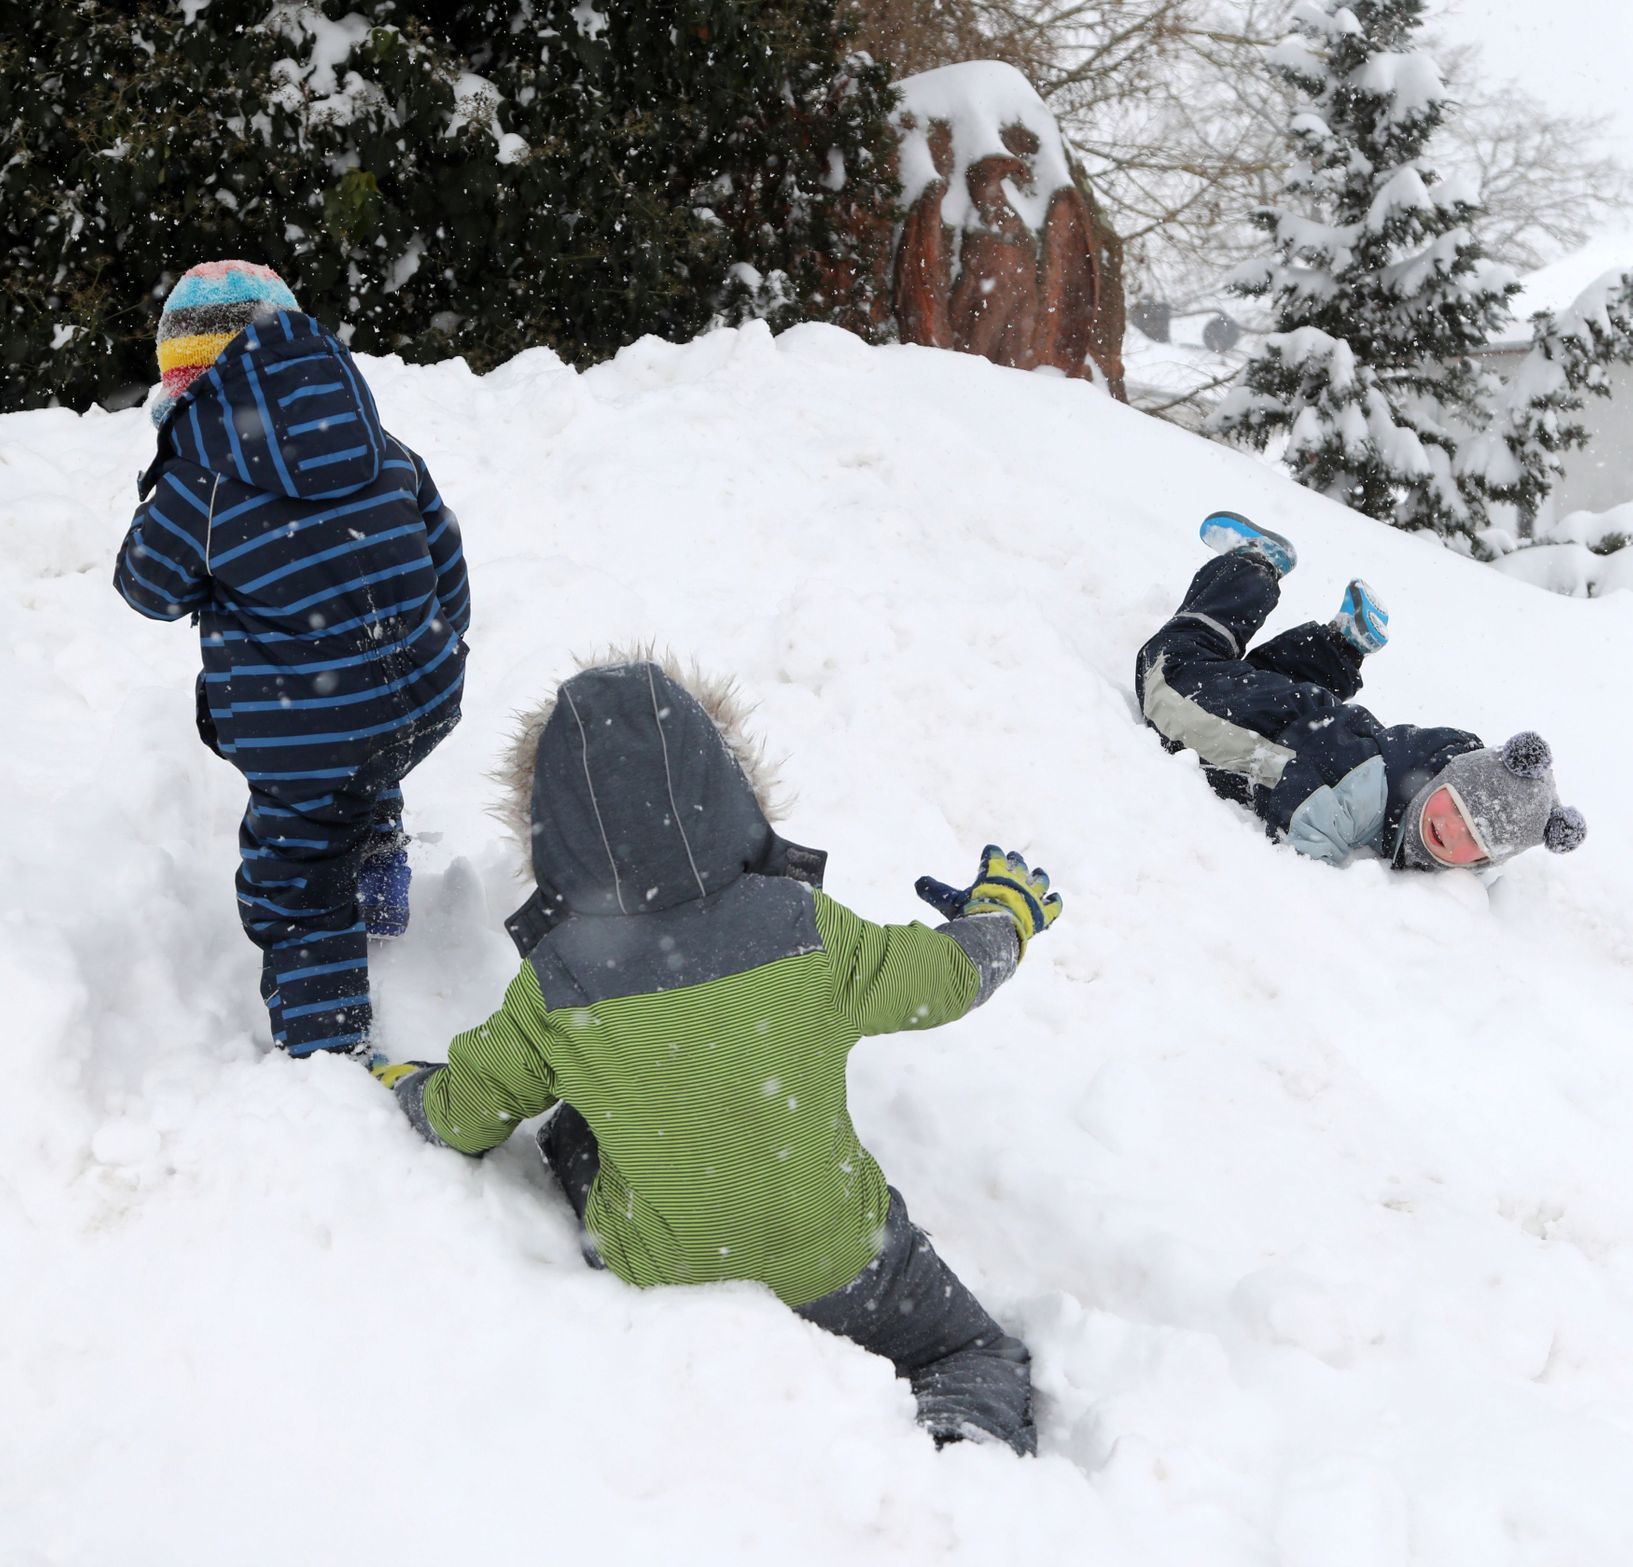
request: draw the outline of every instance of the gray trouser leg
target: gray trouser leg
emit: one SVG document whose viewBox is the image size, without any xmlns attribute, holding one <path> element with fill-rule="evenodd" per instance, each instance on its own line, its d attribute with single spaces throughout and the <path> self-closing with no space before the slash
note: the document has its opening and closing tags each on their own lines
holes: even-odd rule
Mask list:
<svg viewBox="0 0 1633 1567">
<path fill-rule="evenodd" d="M 1002 1329 L 938 1255 L 926 1234 L 911 1222 L 901 1194 L 892 1188 L 885 1242 L 878 1256 L 850 1283 L 797 1309 L 801 1316 L 892 1361 L 898 1374 L 909 1381 L 919 1406 L 919 1421 L 942 1443 L 978 1431 L 996 1437 L 1023 1455 L 1037 1452 L 1027 1347 Z"/>
<path fill-rule="evenodd" d="M 902 1195 L 891 1187 L 884 1246 L 852 1282 L 796 1309 L 800 1316 L 891 1361 L 898 1375 L 909 1381 L 918 1404 L 919 1420 L 941 1444 L 975 1431 L 995 1436 L 1023 1455 L 1036 1453 L 1028 1349 L 1017 1339 L 1006 1334 L 934 1250 L 928 1236 L 911 1222 Z M 565 1102 L 537 1132 L 536 1142 L 582 1224 L 590 1189 L 599 1168 L 598 1146 L 584 1118 Z M 581 1232 L 586 1262 L 604 1268 L 588 1231 Z"/>
</svg>

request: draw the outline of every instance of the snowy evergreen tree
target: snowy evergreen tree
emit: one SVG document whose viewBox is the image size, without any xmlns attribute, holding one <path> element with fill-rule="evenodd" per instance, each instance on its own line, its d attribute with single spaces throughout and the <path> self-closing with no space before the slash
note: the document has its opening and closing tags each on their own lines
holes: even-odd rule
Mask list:
<svg viewBox="0 0 1633 1567">
<path fill-rule="evenodd" d="M 1411 47 L 1425 8 L 1422 0 L 1302 0 L 1293 10 L 1294 34 L 1270 53 L 1270 67 L 1302 97 L 1288 127 L 1296 161 L 1278 203 L 1253 214 L 1273 243 L 1273 255 L 1238 271 L 1236 288 L 1272 305 L 1275 328 L 1214 417 L 1215 430 L 1258 448 L 1285 436 L 1285 460 L 1298 481 L 1385 522 L 1471 540 L 1486 519 L 1481 492 L 1458 471 L 1457 449 L 1467 436 L 1484 428 L 1496 382 L 1471 356 L 1508 314 L 1507 300 L 1517 286 L 1485 260 L 1473 229 L 1479 214 L 1476 196 L 1460 181 L 1440 179 L 1428 163 L 1429 144 L 1448 107 L 1433 60 Z"/>
<path fill-rule="evenodd" d="M 597 6 L 585 0 L 72 0 L 0 8 L 0 120 L 9 134 L 0 169 L 1 408 L 138 396 L 154 376 L 152 333 L 168 282 L 198 260 L 240 255 L 278 268 L 306 308 L 341 329 L 355 348 L 423 360 L 462 354 L 479 370 L 539 343 L 582 365 L 648 333 L 682 340 L 719 321 L 820 319 L 868 330 L 875 324 L 895 195 L 888 72 L 849 50 L 849 0 L 679 0 L 663 6 Z"/>
</svg>

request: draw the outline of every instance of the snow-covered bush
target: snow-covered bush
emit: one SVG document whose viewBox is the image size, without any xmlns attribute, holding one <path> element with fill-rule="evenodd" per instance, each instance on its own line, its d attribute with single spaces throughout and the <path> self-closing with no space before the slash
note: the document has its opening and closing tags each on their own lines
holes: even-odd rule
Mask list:
<svg viewBox="0 0 1633 1567">
<path fill-rule="evenodd" d="M 1448 107 L 1435 63 L 1411 46 L 1425 9 L 1422 0 L 1302 0 L 1293 11 L 1295 32 L 1269 56 L 1272 71 L 1302 96 L 1288 129 L 1297 160 L 1279 201 L 1253 215 L 1272 242 L 1272 255 L 1237 272 L 1239 291 L 1272 304 L 1276 327 L 1214 418 L 1215 429 L 1262 450 L 1273 438 L 1286 438 L 1285 460 L 1298 481 L 1385 522 L 1468 540 L 1485 521 L 1481 496 L 1457 467 L 1457 447 L 1468 430 L 1483 428 L 1496 380 L 1471 357 L 1508 313 L 1507 299 L 1518 287 L 1485 259 L 1473 229 L 1479 215 L 1476 193 L 1462 181 L 1437 177 L 1426 153 Z"/>
<path fill-rule="evenodd" d="M 1554 593 L 1572 597 L 1593 598 L 1617 591 L 1633 591 L 1633 504 L 1604 513 L 1574 513 L 1561 520 L 1558 533 L 1551 529 L 1547 535 L 1496 559 L 1494 569 Z M 1591 545 L 1569 535 L 1582 530 L 1599 541 Z"/>
<path fill-rule="evenodd" d="M 859 211 L 891 211 L 889 88 L 884 69 L 846 53 L 847 25 L 835 0 L 768 0 L 751 8 L 721 0 L 599 8 L 582 0 L 494 0 L 452 7 L 429 0 L 149 0 L 82 0 L 0 11 L 0 121 L 9 131 L 0 171 L 0 277 L 7 303 L 0 339 L 8 368 L 0 408 L 126 397 L 153 377 L 151 330 L 169 280 L 198 260 L 237 254 L 278 267 L 308 309 L 342 326 L 355 347 L 423 360 L 461 353 L 480 369 L 542 342 L 578 363 L 602 357 L 644 333 L 687 337 L 715 319 L 865 320 L 879 273 L 880 225 L 857 222 Z"/>
</svg>

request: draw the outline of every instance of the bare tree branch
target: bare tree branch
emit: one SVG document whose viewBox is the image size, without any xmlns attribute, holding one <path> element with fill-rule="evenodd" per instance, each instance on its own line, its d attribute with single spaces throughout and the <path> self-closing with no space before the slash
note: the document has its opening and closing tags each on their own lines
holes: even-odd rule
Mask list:
<svg viewBox="0 0 1633 1567">
<path fill-rule="evenodd" d="M 1616 220 L 1633 218 L 1633 172 L 1605 150 L 1609 116 L 1556 113 L 1517 82 L 1491 82 L 1481 78 L 1478 47 L 1439 45 L 1435 53 L 1457 105 L 1441 133 L 1445 171 L 1473 175 L 1479 182 L 1485 213 L 1481 233 L 1489 254 L 1519 271 L 1530 271 L 1581 245 L 1596 231 Z"/>
<path fill-rule="evenodd" d="M 1209 392 L 1217 390 L 1235 380 L 1240 373 L 1239 367 L 1234 365 L 1225 371 L 1163 402 L 1154 404 L 1140 402 L 1140 411 L 1156 416 L 1161 416 L 1180 406 L 1202 407 L 1201 399 Z"/>
</svg>

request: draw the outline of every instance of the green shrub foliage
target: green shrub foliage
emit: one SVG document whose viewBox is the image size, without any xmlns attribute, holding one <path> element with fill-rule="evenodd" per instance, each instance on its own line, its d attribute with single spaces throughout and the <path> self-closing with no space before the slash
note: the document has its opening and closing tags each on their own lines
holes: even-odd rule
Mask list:
<svg viewBox="0 0 1633 1567">
<path fill-rule="evenodd" d="M 307 309 L 347 335 L 354 349 L 424 360 L 460 354 L 483 370 L 525 347 L 545 343 L 576 364 L 596 361 L 647 332 L 683 339 L 718 321 L 823 319 L 865 330 L 875 319 L 894 196 L 886 71 L 848 50 L 848 0 L 681 0 L 665 5 L 570 0 L 349 0 L 304 6 L 257 0 L 73 0 L 5 8 L 0 18 L 0 275 L 4 284 L 2 408 L 129 400 L 156 378 L 151 337 L 164 296 L 179 273 L 198 261 L 238 255 L 277 267 Z"/>
</svg>

